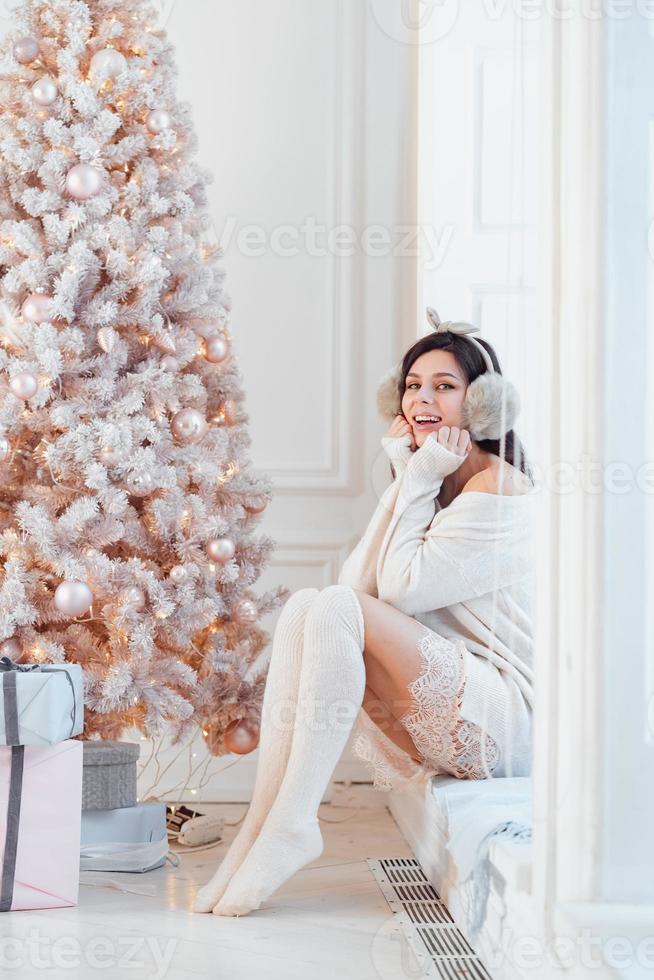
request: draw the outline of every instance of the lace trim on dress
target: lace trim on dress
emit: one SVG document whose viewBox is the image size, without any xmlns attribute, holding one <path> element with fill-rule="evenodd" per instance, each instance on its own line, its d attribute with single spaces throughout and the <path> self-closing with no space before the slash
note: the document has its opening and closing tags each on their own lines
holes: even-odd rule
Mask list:
<svg viewBox="0 0 654 980">
<path fill-rule="evenodd" d="M 465 646 L 462 641 L 453 642 L 426 628 L 419 645 L 423 669 L 409 687 L 415 705 L 399 719 L 410 735 L 423 760 L 423 765 L 417 764 L 407 753 L 393 743 L 362 709 L 358 723 L 358 733 L 352 745 L 353 752 L 371 767 L 374 788 L 383 791 L 391 790 L 394 776 L 405 779 L 443 774 L 470 779 L 489 778 L 499 762 L 500 755 L 497 743 L 476 724 L 459 716 L 465 685 Z"/>
<path fill-rule="evenodd" d="M 476 724 L 459 716 L 465 688 L 465 644 L 460 640 L 453 642 L 426 628 L 419 645 L 424 670 L 408 687 L 415 703 L 415 709 L 406 713 L 400 720 L 411 736 L 426 764 L 437 766 L 442 771 L 463 779 L 481 779 L 490 777 L 500 761 L 500 755 L 497 743 Z"/>
</svg>

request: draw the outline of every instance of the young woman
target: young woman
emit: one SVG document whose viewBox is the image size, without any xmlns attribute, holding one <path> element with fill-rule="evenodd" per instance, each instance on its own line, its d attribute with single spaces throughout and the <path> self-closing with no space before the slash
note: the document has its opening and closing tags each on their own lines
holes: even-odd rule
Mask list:
<svg viewBox="0 0 654 980">
<path fill-rule="evenodd" d="M 434 332 L 412 346 L 384 390 L 383 408 L 397 413 L 382 441 L 395 478 L 383 495 L 361 541 L 343 565 L 337 586 L 299 590 L 287 602 L 276 626 L 262 710 L 260 749 L 254 795 L 244 823 L 214 877 L 197 895 L 195 911 L 241 916 L 255 909 L 300 868 L 318 858 L 324 848 L 316 812 L 355 723 L 359 723 L 353 750 L 372 764 L 375 786 L 386 790 L 397 780 L 446 773 L 465 779 L 530 773 L 533 692 L 531 626 L 531 504 L 535 491 L 511 423 L 516 410 L 513 388 L 503 379 L 491 345 L 469 337 L 471 325 L 441 322 L 434 310 L 427 311 Z"/>
</svg>

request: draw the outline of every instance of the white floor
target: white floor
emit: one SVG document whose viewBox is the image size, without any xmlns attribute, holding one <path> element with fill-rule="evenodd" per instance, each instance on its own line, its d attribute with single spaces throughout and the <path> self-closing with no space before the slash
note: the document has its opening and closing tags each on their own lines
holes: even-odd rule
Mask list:
<svg viewBox="0 0 654 980">
<path fill-rule="evenodd" d="M 257 912 L 237 920 L 189 912 L 196 886 L 207 881 L 237 829 L 229 826 L 224 841 L 209 850 L 184 855 L 178 868 L 167 866 L 144 875 L 93 875 L 102 884 L 81 886 L 79 907 L 45 912 L 15 912 L 0 916 L 0 977 L 90 978 L 143 978 L 175 980 L 198 977 L 235 980 L 335 980 L 398 980 L 412 975 L 405 947 L 385 900 L 366 864 L 366 858 L 412 855 L 385 805 L 385 796 L 365 786 L 336 786 L 332 804 L 320 807 L 325 849 L 320 859 L 297 874 Z M 221 803 L 213 808 L 231 822 L 239 820 L 246 807 Z M 105 885 L 112 881 L 135 890 L 127 893 Z"/>
</svg>

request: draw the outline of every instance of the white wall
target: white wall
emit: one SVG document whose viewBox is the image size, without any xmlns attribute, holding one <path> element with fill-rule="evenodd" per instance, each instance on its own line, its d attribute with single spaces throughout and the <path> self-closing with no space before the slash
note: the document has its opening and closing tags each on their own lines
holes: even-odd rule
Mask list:
<svg viewBox="0 0 654 980">
<path fill-rule="evenodd" d="M 373 407 L 376 382 L 402 350 L 401 334 L 414 331 L 414 257 L 396 255 L 403 225 L 412 220 L 412 47 L 380 27 L 394 0 L 369 5 L 365 0 L 186 0 L 166 7 L 168 32 L 177 45 L 180 96 L 192 104 L 202 163 L 216 175 L 209 189 L 215 232 L 224 242 L 228 289 L 233 301 L 232 331 L 245 386 L 255 468 L 272 476 L 276 492 L 260 527 L 277 541 L 277 551 L 257 583 L 258 592 L 282 583 L 293 590 L 335 583 L 340 563 L 361 534 L 389 473 L 378 443 L 384 428 Z M 217 773 L 195 799 L 248 799 L 257 755 L 237 759 L 227 757 L 210 764 Z M 157 789 L 165 792 L 189 772 L 187 752 Z M 337 775 L 367 778 L 367 771 L 346 754 Z M 329 247 L 328 238 L 342 225 L 354 248 Z M 203 767 L 204 747 L 196 743 L 193 764 Z M 154 768 L 149 767 L 140 791 L 152 789 Z M 272 632 L 278 613 L 262 622 Z M 159 759 L 164 766 L 172 754 L 161 750 Z M 198 790 L 198 775 L 189 784 Z"/>
</svg>

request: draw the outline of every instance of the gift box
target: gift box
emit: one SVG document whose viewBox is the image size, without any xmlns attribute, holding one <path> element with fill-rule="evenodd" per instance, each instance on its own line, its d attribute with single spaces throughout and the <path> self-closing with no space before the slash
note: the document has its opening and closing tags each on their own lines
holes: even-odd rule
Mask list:
<svg viewBox="0 0 654 980">
<path fill-rule="evenodd" d="M 82 747 L 79 741 L 67 740 L 53 746 L 26 746 L 0 747 L 0 847 L 2 851 L 2 873 L 0 891 L 0 911 L 55 908 L 76 905 L 78 896 L 82 771 Z"/>
<path fill-rule="evenodd" d="M 83 708 L 83 676 L 81 667 L 77 664 L 16 664 L 7 656 L 0 658 L 0 745 L 51 745 L 69 739 L 82 732 L 84 719 Z"/>
<path fill-rule="evenodd" d="M 168 848 L 165 804 L 154 802 L 139 804 L 133 807 L 101 811 L 87 811 L 82 814 L 80 869 L 85 871 L 145 872 L 164 865 Z"/>
<path fill-rule="evenodd" d="M 134 807 L 137 801 L 137 777 L 136 764 L 140 751 L 139 744 L 115 741 L 89 740 L 84 742 L 82 805 L 82 810 L 109 810 L 126 807 Z"/>
</svg>

